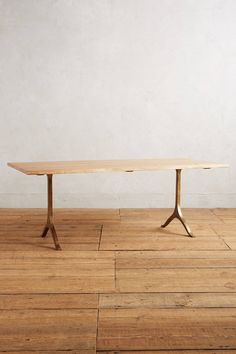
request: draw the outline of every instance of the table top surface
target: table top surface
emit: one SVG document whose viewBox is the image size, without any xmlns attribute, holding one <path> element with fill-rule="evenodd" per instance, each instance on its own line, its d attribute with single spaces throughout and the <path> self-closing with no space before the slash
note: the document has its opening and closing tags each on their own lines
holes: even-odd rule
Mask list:
<svg viewBox="0 0 236 354">
<path fill-rule="evenodd" d="M 8 163 L 9 166 L 28 175 L 64 174 L 73 173 L 107 172 L 122 172 L 145 171 L 179 169 L 204 169 L 213 168 L 228 167 L 227 164 L 187 159 L 134 159 L 130 160 L 91 160 L 69 161 L 61 161 L 29 162 L 16 162 Z"/>
</svg>

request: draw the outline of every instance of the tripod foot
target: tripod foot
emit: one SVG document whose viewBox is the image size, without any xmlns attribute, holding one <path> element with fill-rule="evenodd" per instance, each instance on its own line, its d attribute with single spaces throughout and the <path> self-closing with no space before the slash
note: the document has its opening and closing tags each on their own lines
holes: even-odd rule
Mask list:
<svg viewBox="0 0 236 354">
<path fill-rule="evenodd" d="M 189 237 L 194 237 L 192 233 L 190 228 L 183 217 L 179 213 L 175 211 L 167 220 L 163 225 L 160 226 L 163 228 L 164 228 L 169 225 L 171 221 L 172 221 L 176 218 L 181 222 L 185 229 Z"/>
</svg>

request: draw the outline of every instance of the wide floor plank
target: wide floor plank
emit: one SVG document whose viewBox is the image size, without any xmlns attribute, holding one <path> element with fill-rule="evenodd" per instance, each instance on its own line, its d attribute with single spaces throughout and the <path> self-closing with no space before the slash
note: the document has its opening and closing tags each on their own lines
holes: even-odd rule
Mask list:
<svg viewBox="0 0 236 354">
<path fill-rule="evenodd" d="M 1 310 L 0 315 L 0 351 L 6 351 L 35 350 L 61 350 L 84 349 L 95 349 L 96 343 L 97 310 L 76 310 L 65 309 L 61 310 L 19 310 L 17 311 Z"/>
<path fill-rule="evenodd" d="M 0 251 L 0 294 L 51 293 L 95 293 L 113 291 L 115 290 L 115 273 L 114 254 L 107 252 L 88 251 L 84 252 L 72 252 L 71 254 L 66 252 L 58 252 L 54 250 L 48 254 L 44 253 L 24 252 L 9 252 L 7 253 Z M 1 253 L 4 253 L 4 257 L 1 258 Z"/>
<path fill-rule="evenodd" d="M 117 289 L 121 292 L 226 292 L 236 292 L 236 268 L 230 268 L 200 269 L 196 268 L 190 269 L 185 268 L 179 269 L 118 269 L 116 276 Z"/>
<path fill-rule="evenodd" d="M 100 350 L 149 350 L 198 349 L 232 349 L 236 348 L 236 308 L 231 309 L 133 309 L 101 309 L 99 315 L 99 320 L 98 341 L 97 348 Z"/>
<path fill-rule="evenodd" d="M 174 269 L 179 268 L 232 268 L 236 267 L 236 252 L 227 250 L 228 251 L 179 251 L 178 250 L 174 251 L 122 251 L 116 252 L 116 269 L 137 269 L 170 268 Z"/>
<path fill-rule="evenodd" d="M 224 241 L 218 237 L 207 237 L 191 238 L 183 235 L 173 236 L 169 235 L 169 236 L 165 238 L 161 236 L 156 235 L 152 235 L 144 236 L 134 235 L 130 236 L 129 234 L 124 233 L 120 234 L 118 233 L 116 234 L 102 234 L 100 246 L 99 250 L 166 250 L 223 250 L 228 248 Z"/>
<path fill-rule="evenodd" d="M 118 223 L 108 224 L 104 225 L 102 232 L 103 233 L 103 237 L 108 236 L 120 234 L 125 234 L 131 236 L 129 237 L 136 236 L 157 236 L 165 238 L 169 236 L 186 236 L 186 233 L 182 225 L 178 220 L 174 220 L 168 227 L 162 228 L 160 224 L 154 221 L 150 222 L 143 221 L 136 224 L 124 221 Z M 217 232 L 214 230 L 214 226 L 209 224 L 195 223 L 191 227 L 192 232 L 196 237 L 203 236 L 217 236 Z"/>
<path fill-rule="evenodd" d="M 225 292 L 225 293 L 155 293 L 129 293 L 107 294 L 101 294 L 99 300 L 99 308 L 114 308 L 112 309 L 121 308 L 180 308 L 218 308 L 216 307 L 225 308 L 236 308 L 236 293 L 229 293 Z"/>
<path fill-rule="evenodd" d="M 98 294 L 83 294 L 77 293 L 79 294 L 32 294 L 0 295 L 0 310 L 25 310 L 27 309 L 32 310 L 59 309 L 98 309 Z"/>
</svg>

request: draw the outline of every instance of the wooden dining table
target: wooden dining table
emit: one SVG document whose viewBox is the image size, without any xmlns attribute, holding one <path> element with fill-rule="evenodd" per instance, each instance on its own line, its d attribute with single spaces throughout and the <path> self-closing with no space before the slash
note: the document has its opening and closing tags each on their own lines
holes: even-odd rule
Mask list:
<svg viewBox="0 0 236 354">
<path fill-rule="evenodd" d="M 175 218 L 179 219 L 185 229 L 188 236 L 193 237 L 193 235 L 188 225 L 183 217 L 182 211 L 180 206 L 181 186 L 181 171 L 185 169 L 210 169 L 215 168 L 228 167 L 227 164 L 211 162 L 186 159 L 133 159 L 131 160 L 90 160 L 68 161 L 55 161 L 33 162 L 11 162 L 7 165 L 27 175 L 47 176 L 47 194 L 48 198 L 47 215 L 47 219 L 41 236 L 45 237 L 50 229 L 53 238 L 56 250 L 61 250 L 61 248 L 54 224 L 53 215 L 53 175 L 58 174 L 86 173 L 105 172 L 124 172 L 147 171 L 170 170 L 176 170 L 176 176 L 175 204 L 173 212 L 161 227 L 165 227 Z"/>
</svg>

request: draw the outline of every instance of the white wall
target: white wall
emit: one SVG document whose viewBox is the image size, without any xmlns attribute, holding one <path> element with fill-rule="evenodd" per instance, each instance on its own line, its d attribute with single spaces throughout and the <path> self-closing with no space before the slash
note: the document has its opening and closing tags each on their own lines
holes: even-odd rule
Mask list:
<svg viewBox="0 0 236 354">
<path fill-rule="evenodd" d="M 40 207 L 46 205 L 46 177 L 28 177 L 5 166 L 8 161 L 27 161 L 81 159 L 157 158 L 165 157 L 186 157 L 230 163 L 230 169 L 185 171 L 183 175 L 183 205 L 199 207 L 236 207 L 236 0 L 0 0 L 0 207 Z M 166 172 L 143 172 L 131 174 L 113 174 L 65 175 L 55 176 L 55 207 L 164 207 L 173 205 L 174 171 Z"/>
</svg>

